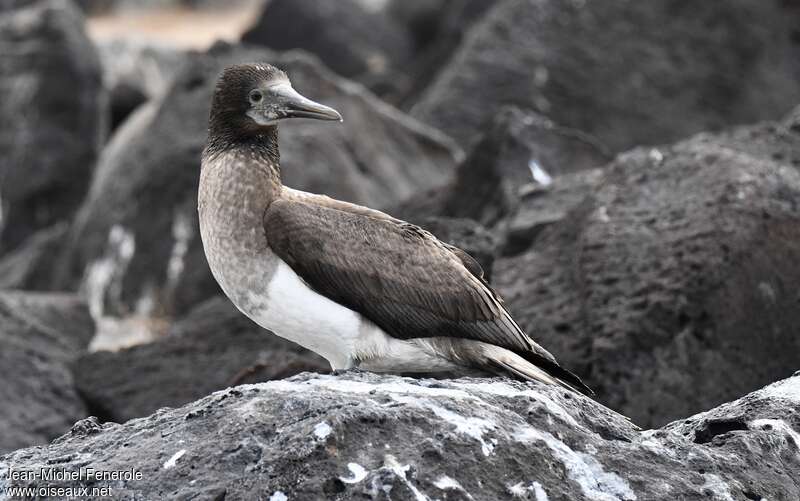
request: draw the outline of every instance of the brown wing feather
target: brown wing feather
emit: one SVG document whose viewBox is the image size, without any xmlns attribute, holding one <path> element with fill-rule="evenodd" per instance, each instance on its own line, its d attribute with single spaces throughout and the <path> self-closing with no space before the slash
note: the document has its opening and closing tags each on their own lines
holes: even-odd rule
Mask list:
<svg viewBox="0 0 800 501">
<path fill-rule="evenodd" d="M 370 218 L 335 209 L 298 201 L 278 200 L 272 204 L 265 214 L 264 222 L 270 247 L 316 291 L 366 316 L 392 336 L 405 339 L 418 337 L 445 336 L 467 337 L 517 349 L 530 349 L 530 341 L 521 331 L 509 328 L 504 321 L 505 311 L 490 291 L 462 263 L 461 259 L 426 231 L 408 223 Z"/>
<path fill-rule="evenodd" d="M 461 250 L 443 243 L 417 226 L 391 218 L 379 218 L 320 205 L 309 200 L 279 199 L 271 204 L 264 216 L 264 224 L 271 250 L 282 259 L 315 291 L 365 316 L 391 336 L 403 339 L 445 336 L 465 338 L 486 342 L 512 350 L 556 376 L 572 380 L 577 378 L 559 366 L 552 355 L 525 335 L 512 319 L 492 290 L 482 279 L 482 271 L 473 258 Z"/>
</svg>

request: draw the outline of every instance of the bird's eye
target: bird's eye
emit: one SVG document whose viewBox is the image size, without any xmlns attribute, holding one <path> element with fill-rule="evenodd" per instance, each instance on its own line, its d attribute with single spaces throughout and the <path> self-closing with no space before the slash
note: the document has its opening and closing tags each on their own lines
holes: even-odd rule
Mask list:
<svg viewBox="0 0 800 501">
<path fill-rule="evenodd" d="M 261 101 L 263 97 L 262 92 L 256 89 L 250 92 L 249 97 L 250 101 L 253 103 L 257 103 Z"/>
</svg>

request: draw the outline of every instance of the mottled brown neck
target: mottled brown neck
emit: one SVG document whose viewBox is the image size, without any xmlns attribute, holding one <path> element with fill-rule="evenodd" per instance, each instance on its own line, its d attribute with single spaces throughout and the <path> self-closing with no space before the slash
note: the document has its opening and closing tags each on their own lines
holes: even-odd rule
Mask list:
<svg viewBox="0 0 800 501">
<path fill-rule="evenodd" d="M 208 140 L 207 145 L 203 153 L 204 163 L 206 159 L 226 153 L 232 153 L 249 157 L 253 164 L 260 164 L 273 166 L 280 178 L 280 157 L 278 141 L 278 130 L 277 125 L 266 127 L 260 127 L 256 129 L 248 127 L 235 127 L 228 124 L 224 121 L 212 119 L 210 123 Z"/>
<path fill-rule="evenodd" d="M 244 252 L 262 252 L 268 244 L 263 229 L 263 216 L 270 204 L 280 196 L 282 189 L 279 168 L 277 164 L 244 146 L 240 146 L 236 148 L 223 150 L 218 152 L 208 147 L 204 154 L 199 186 L 198 203 L 201 230 L 205 245 L 229 248 L 233 246 Z"/>
</svg>

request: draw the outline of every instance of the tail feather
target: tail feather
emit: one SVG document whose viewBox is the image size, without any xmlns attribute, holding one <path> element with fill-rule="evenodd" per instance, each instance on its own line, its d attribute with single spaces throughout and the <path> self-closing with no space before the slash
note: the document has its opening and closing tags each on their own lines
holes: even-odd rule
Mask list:
<svg viewBox="0 0 800 501">
<path fill-rule="evenodd" d="M 538 367 L 557 379 L 562 383 L 567 385 L 571 389 L 589 396 L 595 396 L 594 391 L 585 384 L 577 375 L 566 369 L 560 366 L 557 362 L 541 358 L 532 354 L 527 357 L 522 356 L 528 362 Z"/>
<path fill-rule="evenodd" d="M 487 361 L 496 368 L 519 379 L 529 381 L 533 380 L 560 386 L 572 391 L 584 394 L 588 396 L 594 396 L 594 392 L 575 374 L 563 368 L 553 361 L 542 359 L 535 362 L 527 359 L 512 351 L 492 345 L 486 345 L 484 352 Z"/>
<path fill-rule="evenodd" d="M 492 344 L 465 338 L 444 337 L 418 338 L 410 341 L 435 357 L 442 357 L 454 363 L 453 367 L 470 368 L 480 373 L 507 375 L 523 381 L 537 381 L 558 386 L 593 397 L 594 393 L 578 376 L 560 366 L 550 354 L 542 350 L 549 358 L 535 352 L 518 352 Z"/>
</svg>

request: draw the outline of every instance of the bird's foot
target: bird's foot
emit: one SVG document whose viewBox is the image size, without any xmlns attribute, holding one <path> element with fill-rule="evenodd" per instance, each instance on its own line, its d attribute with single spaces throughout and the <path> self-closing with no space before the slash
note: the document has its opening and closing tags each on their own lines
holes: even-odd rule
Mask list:
<svg viewBox="0 0 800 501">
<path fill-rule="evenodd" d="M 362 374 L 368 372 L 358 367 L 353 367 L 345 369 L 336 369 L 332 371 L 332 374 L 338 377 L 343 375 L 350 374 Z"/>
</svg>

